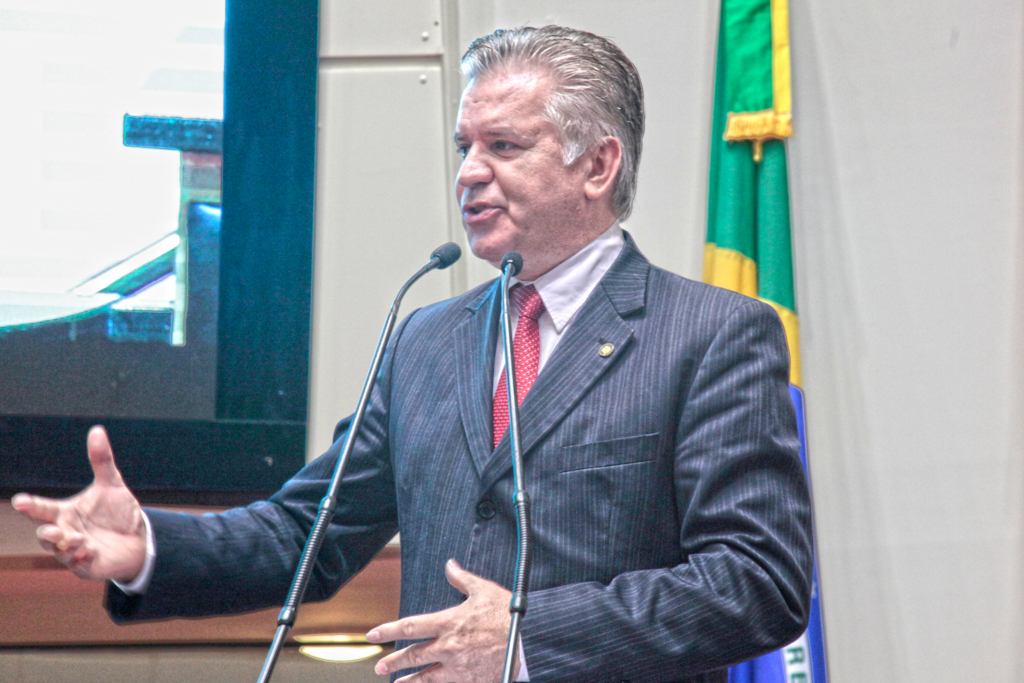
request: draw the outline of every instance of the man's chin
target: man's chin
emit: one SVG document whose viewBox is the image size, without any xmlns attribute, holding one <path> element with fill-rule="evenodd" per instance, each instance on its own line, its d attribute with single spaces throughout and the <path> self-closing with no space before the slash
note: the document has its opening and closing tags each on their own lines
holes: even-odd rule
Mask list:
<svg viewBox="0 0 1024 683">
<path fill-rule="evenodd" d="M 496 268 L 500 268 L 500 262 L 505 253 L 514 248 L 501 244 L 488 243 L 486 239 L 470 239 L 470 248 L 474 256 L 489 263 Z"/>
</svg>

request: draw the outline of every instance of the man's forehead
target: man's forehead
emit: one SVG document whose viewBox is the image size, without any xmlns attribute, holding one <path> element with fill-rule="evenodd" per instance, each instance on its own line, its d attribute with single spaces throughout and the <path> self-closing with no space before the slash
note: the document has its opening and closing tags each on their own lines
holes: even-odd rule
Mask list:
<svg viewBox="0 0 1024 683">
<path fill-rule="evenodd" d="M 539 95 L 546 99 L 550 92 L 553 81 L 548 73 L 540 70 L 529 68 L 519 68 L 517 69 L 502 69 L 475 77 L 468 82 L 462 94 L 463 101 L 487 98 L 529 98 Z"/>
<path fill-rule="evenodd" d="M 545 70 L 529 66 L 511 66 L 507 67 L 500 67 L 472 78 L 467 85 L 464 92 L 476 87 L 497 87 L 511 91 L 526 90 L 531 90 L 538 85 L 548 85 L 551 81 L 551 73 Z"/>
<path fill-rule="evenodd" d="M 466 127 L 471 126 L 481 135 L 494 137 L 506 134 L 526 134 L 531 127 L 524 119 L 541 114 L 549 96 L 551 87 L 550 80 L 546 74 L 525 70 L 499 72 L 475 78 L 468 83 L 462 95 L 456 133 L 457 139 Z"/>
</svg>

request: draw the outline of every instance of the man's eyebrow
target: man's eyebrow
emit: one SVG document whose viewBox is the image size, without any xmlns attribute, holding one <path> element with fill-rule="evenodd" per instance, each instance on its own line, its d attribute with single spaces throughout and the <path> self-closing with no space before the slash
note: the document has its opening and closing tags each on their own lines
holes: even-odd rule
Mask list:
<svg viewBox="0 0 1024 683">
<path fill-rule="evenodd" d="M 517 136 L 521 135 L 519 130 L 511 126 L 507 126 L 505 127 L 501 127 L 484 130 L 479 134 L 483 137 L 494 138 L 494 137 Z"/>
<path fill-rule="evenodd" d="M 489 138 L 495 138 L 511 136 L 521 137 L 522 133 L 517 129 L 511 126 L 486 129 L 478 134 L 480 137 Z M 453 141 L 457 144 L 468 137 L 457 132 L 453 136 Z"/>
</svg>

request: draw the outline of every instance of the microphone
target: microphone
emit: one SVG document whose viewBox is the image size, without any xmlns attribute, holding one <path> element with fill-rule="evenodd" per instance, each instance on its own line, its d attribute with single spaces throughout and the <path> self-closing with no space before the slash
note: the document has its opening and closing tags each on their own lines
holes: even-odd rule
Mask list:
<svg viewBox="0 0 1024 683">
<path fill-rule="evenodd" d="M 501 309 L 506 382 L 510 420 L 509 433 L 513 460 L 514 502 L 517 520 L 518 551 L 517 564 L 512 597 L 510 604 L 511 622 L 502 679 L 502 683 L 512 683 L 515 673 L 513 669 L 522 622 L 527 608 L 527 595 L 532 555 L 530 519 L 530 502 L 525 486 L 520 435 L 519 415 L 511 318 L 509 311 L 509 289 L 511 278 L 520 272 L 523 266 L 523 258 L 517 251 L 510 251 L 501 258 Z"/>
<path fill-rule="evenodd" d="M 506 267 L 511 267 L 511 276 L 515 276 L 522 270 L 523 260 L 522 255 L 515 251 L 509 251 L 502 257 L 501 264 L 501 269 L 504 273 Z"/>
<path fill-rule="evenodd" d="M 268 683 L 285 640 L 296 619 L 299 606 L 305 593 L 328 526 L 334 515 L 344 470 L 353 449 L 383 358 L 386 347 L 394 328 L 400 303 L 406 292 L 418 279 L 431 270 L 447 268 L 461 257 L 461 249 L 455 243 L 448 243 L 436 249 L 431 255 L 431 259 L 403 284 L 393 302 L 376 347 L 369 371 L 365 380 L 326 495 L 321 501 L 317 516 L 305 545 L 285 603 L 277 621 L 278 627 L 257 683 Z"/>
<path fill-rule="evenodd" d="M 456 243 L 450 242 L 439 247 L 432 252 L 431 257 L 432 260 L 437 259 L 439 262 L 437 269 L 444 269 L 458 261 L 461 256 L 461 249 Z"/>
</svg>

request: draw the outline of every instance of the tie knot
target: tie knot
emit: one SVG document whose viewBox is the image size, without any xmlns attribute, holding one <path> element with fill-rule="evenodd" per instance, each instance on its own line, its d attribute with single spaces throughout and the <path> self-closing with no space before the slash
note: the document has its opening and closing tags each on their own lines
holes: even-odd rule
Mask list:
<svg viewBox="0 0 1024 683">
<path fill-rule="evenodd" d="M 542 299 L 534 285 L 517 285 L 510 292 L 512 298 L 519 311 L 520 316 L 536 320 L 543 314 L 545 307 Z"/>
</svg>

